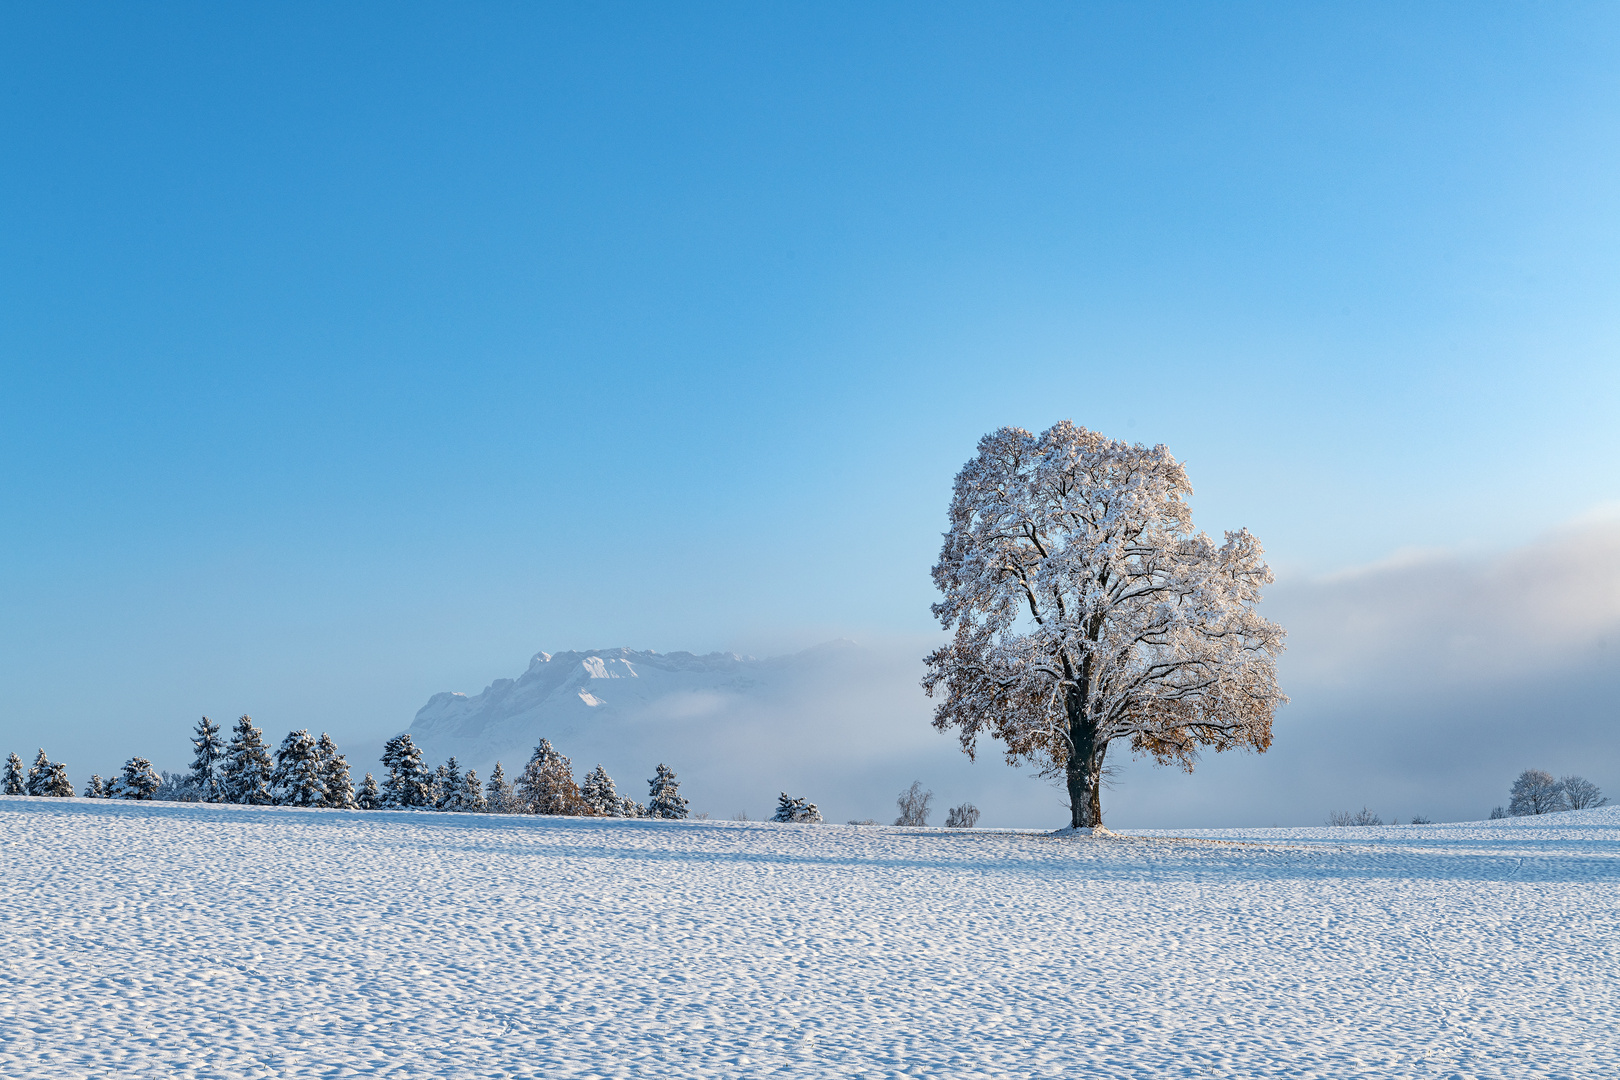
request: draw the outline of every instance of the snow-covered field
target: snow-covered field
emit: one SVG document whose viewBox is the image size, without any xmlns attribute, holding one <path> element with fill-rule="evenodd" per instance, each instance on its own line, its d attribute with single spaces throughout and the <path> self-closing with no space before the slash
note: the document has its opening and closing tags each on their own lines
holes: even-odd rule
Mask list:
<svg viewBox="0 0 1620 1080">
<path fill-rule="evenodd" d="M 1602 1077 L 1620 1074 L 1620 809 L 1486 824 L 1372 829 L 1266 830 L 1093 839 L 1014 833 L 729 823 L 661 823 L 260 809 L 0 798 L 0 1076 L 13 1077 L 925 1076 L 930 1077 Z"/>
</svg>

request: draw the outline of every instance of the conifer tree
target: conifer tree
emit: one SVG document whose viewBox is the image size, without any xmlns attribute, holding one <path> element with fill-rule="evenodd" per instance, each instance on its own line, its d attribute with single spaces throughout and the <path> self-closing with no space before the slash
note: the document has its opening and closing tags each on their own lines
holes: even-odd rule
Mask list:
<svg viewBox="0 0 1620 1080">
<path fill-rule="evenodd" d="M 195 736 L 191 741 L 194 748 L 194 759 L 191 766 L 190 783 L 197 789 L 202 801 L 213 803 L 220 801 L 218 772 L 224 753 L 224 746 L 220 738 L 221 728 L 204 715 L 195 729 Z"/>
<path fill-rule="evenodd" d="M 655 777 L 649 781 L 650 795 L 647 807 L 647 816 L 666 819 L 685 819 L 688 815 L 688 801 L 678 794 L 678 783 L 675 773 L 661 762 L 656 768 Z"/>
<path fill-rule="evenodd" d="M 316 754 L 322 781 L 323 797 L 322 806 L 340 809 L 353 809 L 357 805 L 355 792 L 346 758 L 339 752 L 329 734 L 323 732 L 317 743 Z"/>
<path fill-rule="evenodd" d="M 135 800 L 150 800 L 161 784 L 161 780 L 149 760 L 141 757 L 133 757 L 124 765 L 121 785 L 123 798 Z"/>
<path fill-rule="evenodd" d="M 816 805 L 808 802 L 803 798 L 791 798 L 784 792 L 780 794 L 779 803 L 772 820 L 779 823 L 819 823 L 823 820 Z"/>
<path fill-rule="evenodd" d="M 227 747 L 219 779 L 222 801 L 235 804 L 266 805 L 272 802 L 271 779 L 273 770 L 268 749 L 262 738 L 262 731 L 254 726 L 250 716 L 242 715 L 233 730 L 233 736 Z"/>
<path fill-rule="evenodd" d="M 315 739 L 305 728 L 288 733 L 276 754 L 276 766 L 271 778 L 277 804 L 304 807 L 321 806 L 325 800 L 325 788 Z"/>
<path fill-rule="evenodd" d="M 35 762 L 28 772 L 24 784 L 24 794 L 31 796 L 44 796 L 46 788 L 50 781 L 53 767 L 44 750 L 39 748 Z"/>
<path fill-rule="evenodd" d="M 6 763 L 3 780 L 3 794 L 8 795 L 21 795 L 25 793 L 26 774 L 24 773 L 21 760 L 16 753 L 11 752 Z"/>
<path fill-rule="evenodd" d="M 643 805 L 628 797 L 623 797 L 620 801 L 620 809 L 619 816 L 626 818 L 640 818 L 648 816 L 647 808 Z"/>
<path fill-rule="evenodd" d="M 382 808 L 382 795 L 372 774 L 367 771 L 361 786 L 356 795 L 356 804 L 359 809 L 366 810 L 376 810 Z"/>
<path fill-rule="evenodd" d="M 608 817 L 616 817 L 623 816 L 622 800 L 618 796 L 614 782 L 600 763 L 587 777 L 581 786 L 581 794 L 585 802 L 596 815 Z"/>
<path fill-rule="evenodd" d="M 573 778 L 571 762 L 552 747 L 548 740 L 542 739 L 536 748 L 517 786 L 518 803 L 524 812 L 545 815 L 579 816 L 589 813 Z"/>
<path fill-rule="evenodd" d="M 457 759 L 453 756 L 437 770 L 435 777 L 435 808 L 442 811 L 458 811 L 462 809 L 464 783 Z"/>
<path fill-rule="evenodd" d="M 106 797 L 106 791 L 101 777 L 97 774 L 93 774 L 84 789 L 82 797 L 101 799 Z"/>
<path fill-rule="evenodd" d="M 463 778 L 461 798 L 461 809 L 467 812 L 482 813 L 488 811 L 488 806 L 475 770 L 468 768 Z"/>
<path fill-rule="evenodd" d="M 390 807 L 415 808 L 427 805 L 433 776 L 425 766 L 421 751 L 414 743 L 409 734 L 402 734 L 389 740 L 384 749 L 382 763 L 388 770 L 388 776 L 382 786 L 383 804 Z"/>
<path fill-rule="evenodd" d="M 41 794 L 48 797 L 69 798 L 74 797 L 74 791 L 64 763 L 57 762 L 50 765 L 50 771 Z"/>
<path fill-rule="evenodd" d="M 488 811 L 492 813 L 512 813 L 515 794 L 513 787 L 506 779 L 502 763 L 497 760 L 486 788 L 486 803 Z"/>
</svg>

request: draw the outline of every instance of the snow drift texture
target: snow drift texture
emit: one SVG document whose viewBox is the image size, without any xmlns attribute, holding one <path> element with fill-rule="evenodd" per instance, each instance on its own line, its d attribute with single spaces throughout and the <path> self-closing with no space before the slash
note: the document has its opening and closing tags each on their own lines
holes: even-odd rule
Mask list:
<svg viewBox="0 0 1620 1080">
<path fill-rule="evenodd" d="M 1041 835 L 823 826 L 550 819 L 0 798 L 0 847 L 9 866 L 0 916 L 0 1074 L 9 1078 L 598 1077 L 1093 1077 L 1496 1078 L 1620 1076 L 1620 972 L 1613 945 L 1620 918 L 1620 811 L 1610 809 L 1466 826 L 1216 834 L 1217 841 L 1057 839 Z"/>
</svg>

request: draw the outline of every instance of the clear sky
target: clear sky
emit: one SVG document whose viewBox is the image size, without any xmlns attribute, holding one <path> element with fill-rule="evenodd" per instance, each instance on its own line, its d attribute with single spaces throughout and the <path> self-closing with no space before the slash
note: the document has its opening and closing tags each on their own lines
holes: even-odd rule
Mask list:
<svg viewBox="0 0 1620 1080">
<path fill-rule="evenodd" d="M 162 730 L 175 766 L 199 712 L 366 733 L 401 729 L 428 694 L 516 673 L 533 651 L 608 646 L 771 653 L 822 640 L 929 634 L 930 580 L 952 477 L 988 429 L 1069 419 L 1121 438 L 1165 443 L 1190 466 L 1200 527 L 1254 529 L 1284 578 L 1319 576 L 1414 548 L 1503 551 L 1620 497 L 1620 11 L 1604 4 L 734 4 L 389 4 L 8 4 L 0 17 L 0 730 L 18 749 L 55 739 L 121 760 Z"/>
</svg>

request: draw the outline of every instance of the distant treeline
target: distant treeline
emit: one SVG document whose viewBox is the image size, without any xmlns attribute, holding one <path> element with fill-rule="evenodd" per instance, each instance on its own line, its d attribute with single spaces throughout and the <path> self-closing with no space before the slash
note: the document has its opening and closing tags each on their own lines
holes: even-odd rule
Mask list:
<svg viewBox="0 0 1620 1080">
<path fill-rule="evenodd" d="M 83 797 L 354 809 L 404 809 L 493 813 L 679 819 L 688 817 L 688 802 L 679 795 L 677 775 L 664 764 L 657 765 L 646 805 L 619 795 L 611 778 L 600 764 L 580 782 L 575 782 L 571 762 L 542 738 L 516 782 L 510 781 L 498 761 L 486 783 L 471 768 L 463 771 L 454 757 L 432 770 L 407 733 L 388 740 L 381 758 L 385 776 L 380 786 L 370 772 L 356 789 L 347 762 L 327 733 L 314 738 L 306 729 L 290 732 L 273 754 L 248 715 L 239 719 L 226 743 L 220 727 L 204 716 L 193 733 L 194 758 L 189 773 L 158 772 L 146 758 L 132 757 L 112 780 L 93 775 L 82 793 Z M 75 794 L 63 763 L 51 762 L 42 748 L 27 771 L 18 755 L 11 752 L 3 772 L 4 794 L 70 798 Z"/>
</svg>

